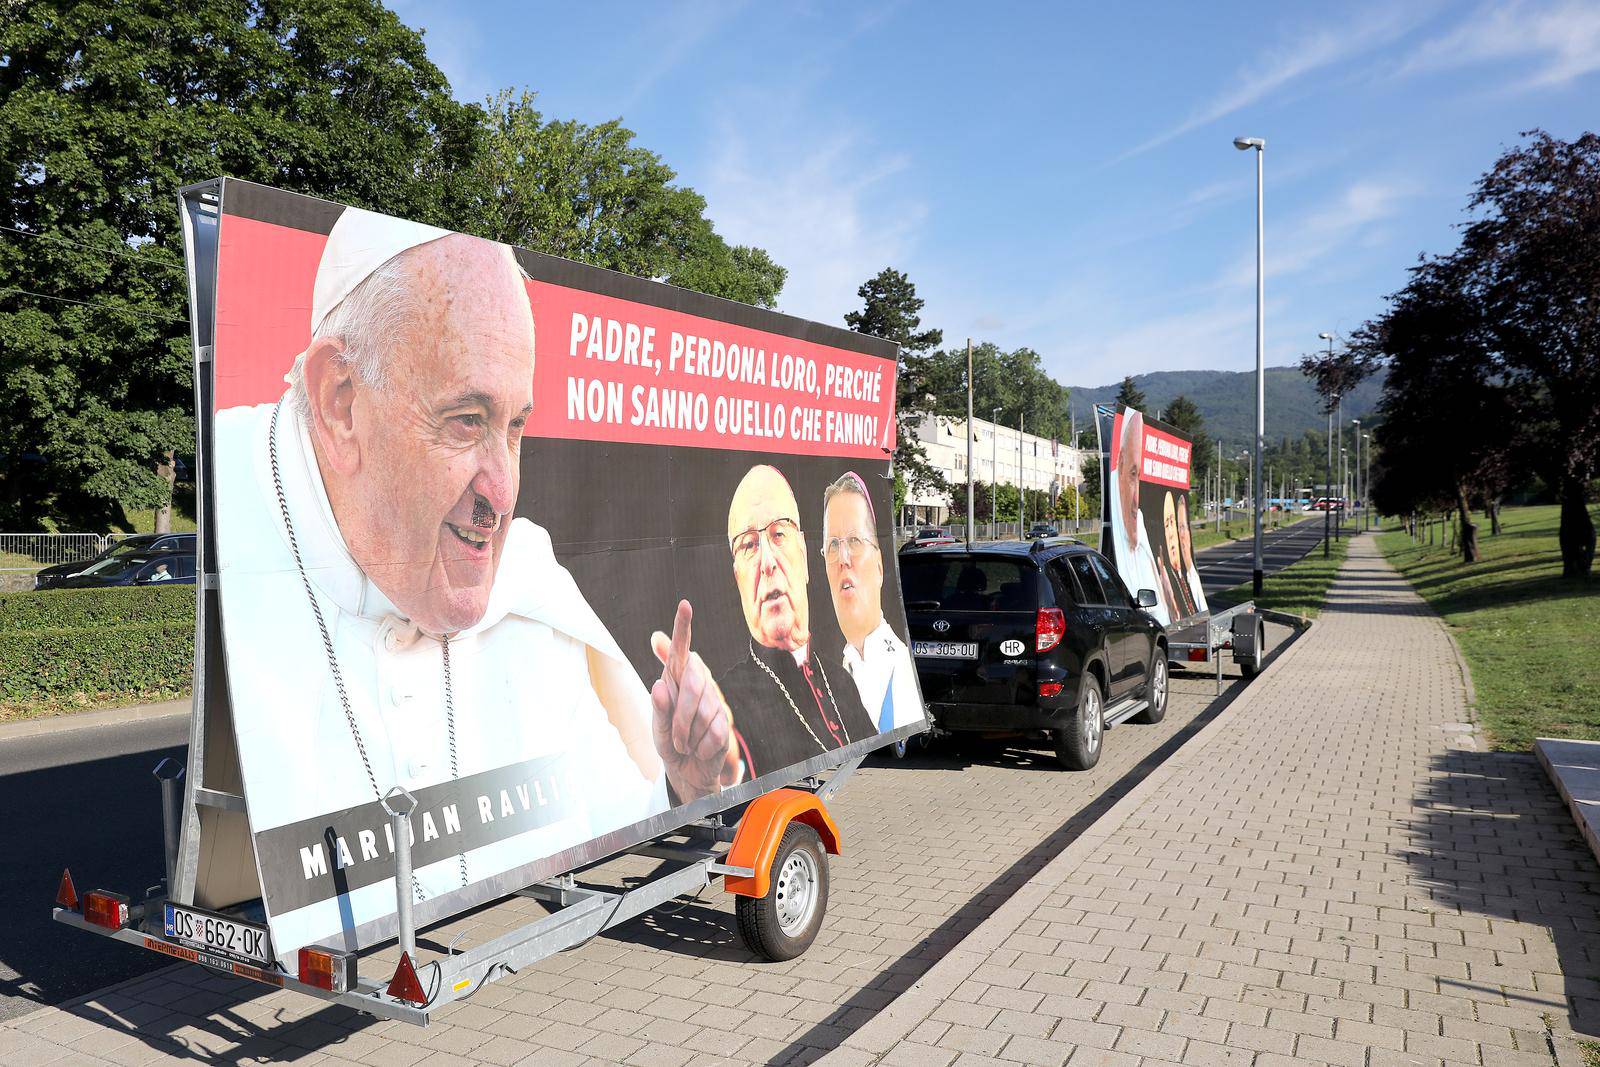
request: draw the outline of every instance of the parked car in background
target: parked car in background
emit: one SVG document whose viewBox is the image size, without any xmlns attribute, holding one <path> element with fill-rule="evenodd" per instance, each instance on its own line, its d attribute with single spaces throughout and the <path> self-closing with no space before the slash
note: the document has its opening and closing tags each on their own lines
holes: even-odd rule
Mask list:
<svg viewBox="0 0 1600 1067">
<path fill-rule="evenodd" d="M 195 578 L 196 535 L 192 533 L 135 535 L 117 542 L 92 559 L 44 568 L 35 574 L 34 589 L 75 588 L 172 582 L 193 585 Z"/>
<path fill-rule="evenodd" d="M 1032 524 L 1025 535 L 1027 539 L 1034 539 L 1059 536 L 1059 531 L 1057 527 L 1048 523 L 1041 522 Z"/>
<path fill-rule="evenodd" d="M 947 528 L 939 527 L 924 527 L 918 529 L 914 536 L 902 545 L 902 550 L 955 544 L 956 540 Z"/>
<path fill-rule="evenodd" d="M 1167 642 L 1161 627 L 1145 609 L 1157 602 L 1153 589 L 1130 593 L 1105 557 L 1078 542 L 1038 540 L 929 548 L 905 555 L 900 562 L 901 584 L 919 679 L 931 721 L 941 731 L 1047 735 L 1061 763 L 1069 769 L 1086 769 L 1098 762 L 1104 729 L 1137 716 L 1144 722 L 1159 722 L 1165 713 L 1168 693 Z"/>
</svg>

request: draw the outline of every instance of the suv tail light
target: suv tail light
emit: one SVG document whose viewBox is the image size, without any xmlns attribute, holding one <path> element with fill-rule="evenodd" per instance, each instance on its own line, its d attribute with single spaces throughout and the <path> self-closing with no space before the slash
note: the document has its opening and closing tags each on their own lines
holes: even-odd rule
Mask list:
<svg viewBox="0 0 1600 1067">
<path fill-rule="evenodd" d="M 1039 608 L 1036 617 L 1036 651 L 1045 652 L 1055 648 L 1061 641 L 1065 633 L 1065 620 L 1063 611 L 1056 608 Z"/>
</svg>

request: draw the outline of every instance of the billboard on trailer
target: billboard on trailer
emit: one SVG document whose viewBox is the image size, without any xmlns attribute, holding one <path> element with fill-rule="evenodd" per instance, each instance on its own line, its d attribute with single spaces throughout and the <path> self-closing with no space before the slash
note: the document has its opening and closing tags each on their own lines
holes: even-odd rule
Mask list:
<svg viewBox="0 0 1600 1067">
<path fill-rule="evenodd" d="M 394 840 L 383 802 L 397 788 L 414 795 L 411 895 L 421 924 L 576 867 L 925 729 L 893 554 L 889 452 L 893 448 L 896 347 L 881 340 L 399 219 L 227 179 L 215 212 L 217 260 L 194 281 L 196 315 L 214 307 L 213 345 L 197 362 L 205 477 L 202 622 L 201 668 L 232 740 L 259 886 L 215 873 L 224 850 L 200 855 L 181 898 L 217 908 L 259 895 L 279 959 L 312 942 L 362 947 L 394 932 Z"/>
<path fill-rule="evenodd" d="M 1176 428 L 1147 417 L 1137 410 L 1120 404 L 1115 408 L 1097 408 L 1097 423 L 1102 444 L 1105 515 L 1101 539 L 1129 590 L 1153 589 L 1158 603 L 1149 612 L 1164 625 L 1182 621 L 1208 610 L 1195 562 L 1191 540 L 1189 497 L 1192 441 Z"/>
</svg>

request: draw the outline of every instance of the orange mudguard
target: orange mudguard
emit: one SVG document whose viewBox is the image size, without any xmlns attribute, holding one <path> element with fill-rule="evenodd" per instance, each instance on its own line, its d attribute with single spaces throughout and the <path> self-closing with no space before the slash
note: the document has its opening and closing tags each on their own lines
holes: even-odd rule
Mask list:
<svg viewBox="0 0 1600 1067">
<path fill-rule="evenodd" d="M 730 850 L 724 861 L 727 865 L 753 869 L 752 877 L 728 876 L 723 880 L 725 889 L 734 894 L 752 897 L 765 897 L 769 888 L 771 865 L 788 824 L 796 819 L 816 829 L 826 852 L 837 855 L 841 850 L 841 834 L 822 802 L 812 793 L 801 790 L 785 788 L 764 794 L 750 804 L 741 820 Z"/>
</svg>

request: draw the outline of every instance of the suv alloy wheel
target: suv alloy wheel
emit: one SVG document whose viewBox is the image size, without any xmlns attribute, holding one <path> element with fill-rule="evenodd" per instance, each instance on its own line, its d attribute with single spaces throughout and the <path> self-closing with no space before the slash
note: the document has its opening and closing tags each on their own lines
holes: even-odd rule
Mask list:
<svg viewBox="0 0 1600 1067">
<path fill-rule="evenodd" d="M 1104 704 L 1098 680 L 1092 674 L 1085 674 L 1081 681 L 1078 705 L 1066 728 L 1055 732 L 1053 736 L 1058 759 L 1067 770 L 1086 770 L 1095 766 L 1099 759 L 1104 731 Z"/>
</svg>

